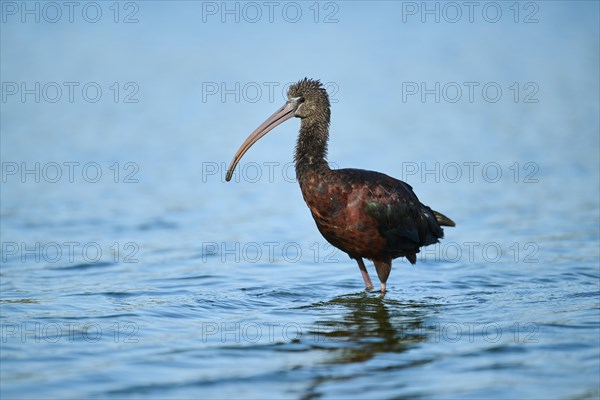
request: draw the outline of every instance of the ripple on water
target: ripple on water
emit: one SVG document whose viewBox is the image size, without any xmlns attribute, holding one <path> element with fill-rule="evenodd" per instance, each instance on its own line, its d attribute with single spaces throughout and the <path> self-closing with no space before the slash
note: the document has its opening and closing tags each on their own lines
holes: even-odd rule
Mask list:
<svg viewBox="0 0 600 400">
<path fill-rule="evenodd" d="M 81 271 L 90 269 L 94 269 L 99 268 L 97 269 L 112 267 L 116 267 L 120 264 L 108 262 L 98 261 L 97 262 L 81 263 L 71 265 L 62 266 L 50 267 L 47 268 L 52 270 L 69 271 L 77 271 L 81 270 Z"/>
</svg>

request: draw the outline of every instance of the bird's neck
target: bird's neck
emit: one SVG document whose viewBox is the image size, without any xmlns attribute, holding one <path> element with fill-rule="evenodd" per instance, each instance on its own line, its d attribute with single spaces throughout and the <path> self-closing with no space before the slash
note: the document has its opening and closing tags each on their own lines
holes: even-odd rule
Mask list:
<svg viewBox="0 0 600 400">
<path fill-rule="evenodd" d="M 295 160 L 297 179 L 301 182 L 308 172 L 326 173 L 330 171 L 329 166 L 326 160 L 327 155 L 328 133 L 329 121 L 313 121 L 302 119 L 300 131 L 297 141 L 294 158 Z"/>
</svg>

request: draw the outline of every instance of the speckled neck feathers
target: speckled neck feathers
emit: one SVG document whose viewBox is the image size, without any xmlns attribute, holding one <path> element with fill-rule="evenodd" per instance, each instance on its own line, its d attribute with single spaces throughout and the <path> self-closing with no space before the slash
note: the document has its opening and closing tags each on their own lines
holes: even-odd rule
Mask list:
<svg viewBox="0 0 600 400">
<path fill-rule="evenodd" d="M 296 145 L 295 153 L 296 171 L 297 177 L 300 181 L 308 170 L 315 170 L 322 172 L 328 171 L 329 167 L 326 160 L 327 154 L 327 146 L 329 137 L 330 107 L 329 99 L 326 91 L 318 80 L 303 79 L 299 82 L 291 86 L 287 94 L 291 97 L 302 97 L 304 101 L 302 109 L 297 112 L 301 119 L 301 126 Z"/>
</svg>

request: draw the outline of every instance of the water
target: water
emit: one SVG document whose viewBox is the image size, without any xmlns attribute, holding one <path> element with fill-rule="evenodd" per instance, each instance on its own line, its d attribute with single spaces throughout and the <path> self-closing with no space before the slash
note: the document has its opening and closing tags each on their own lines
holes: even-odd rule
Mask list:
<svg viewBox="0 0 600 400">
<path fill-rule="evenodd" d="M 489 22 L 476 12 L 472 24 L 465 8 L 455 24 L 449 7 L 440 2 L 440 23 L 416 9 L 422 3 L 321 3 L 316 21 L 312 3 L 300 3 L 302 14 L 296 23 L 276 12 L 271 23 L 266 8 L 255 23 L 250 5 L 228 3 L 240 16 L 222 15 L 221 3 L 181 2 L 121 3 L 116 24 L 113 3 L 99 3 L 103 16 L 94 24 L 79 16 L 50 23 L 52 9 L 40 2 L 40 23 L 30 15 L 20 22 L 21 3 L 2 3 L 2 100 L 1 280 L 1 398 L 168 398 L 599 398 L 599 384 L 599 185 L 598 2 L 519 2 L 519 14 L 505 2 L 498 22 Z M 385 296 L 364 292 L 358 268 L 346 255 L 328 246 L 319 234 L 293 180 L 292 153 L 298 121 L 288 121 L 247 152 L 233 183 L 224 183 L 225 166 L 245 136 L 282 103 L 284 85 L 305 76 L 323 79 L 334 101 L 329 160 L 336 166 L 379 170 L 410 182 L 422 201 L 457 221 L 440 244 L 423 250 L 415 267 L 396 259 Z M 30 90 L 22 101 L 20 83 Z M 421 100 L 421 84 L 431 91 Z M 96 103 L 93 89 L 103 90 Z M 75 88 L 70 102 L 68 84 Z"/>
</svg>

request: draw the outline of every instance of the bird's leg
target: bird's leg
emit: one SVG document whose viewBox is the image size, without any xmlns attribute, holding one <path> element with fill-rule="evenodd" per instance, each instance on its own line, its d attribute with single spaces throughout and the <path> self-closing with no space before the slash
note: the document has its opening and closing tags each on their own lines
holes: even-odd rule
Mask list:
<svg viewBox="0 0 600 400">
<path fill-rule="evenodd" d="M 362 276 L 366 286 L 366 290 L 371 290 L 373 289 L 373 285 L 367 270 L 363 261 L 362 258 L 357 258 L 356 260 L 360 269 L 361 273 Z"/>
<path fill-rule="evenodd" d="M 391 271 L 391 260 L 387 260 L 385 261 L 374 261 L 374 263 L 381 285 L 381 292 L 385 294 L 386 288 L 386 282 L 388 278 Z"/>
</svg>

